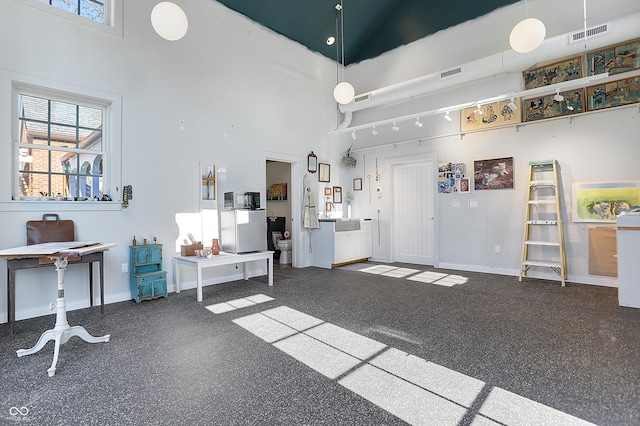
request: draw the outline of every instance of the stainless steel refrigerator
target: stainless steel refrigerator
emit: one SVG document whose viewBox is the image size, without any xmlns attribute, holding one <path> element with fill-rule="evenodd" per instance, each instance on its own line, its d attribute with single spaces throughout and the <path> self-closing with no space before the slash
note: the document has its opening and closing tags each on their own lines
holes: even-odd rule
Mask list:
<svg viewBox="0 0 640 426">
<path fill-rule="evenodd" d="M 234 210 L 224 210 L 220 212 L 220 227 L 221 247 L 222 251 L 232 253 L 242 253 L 260 251 L 267 249 L 267 222 L 265 210 L 236 209 Z"/>
</svg>

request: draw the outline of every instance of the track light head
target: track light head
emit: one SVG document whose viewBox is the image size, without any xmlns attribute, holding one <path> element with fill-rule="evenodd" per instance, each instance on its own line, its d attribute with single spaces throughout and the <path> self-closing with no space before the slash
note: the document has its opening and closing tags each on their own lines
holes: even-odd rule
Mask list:
<svg viewBox="0 0 640 426">
<path fill-rule="evenodd" d="M 329 36 L 326 41 L 326 44 L 330 46 L 334 44 L 335 42 L 335 37 L 333 36 Z"/>
<path fill-rule="evenodd" d="M 395 121 L 393 124 L 392 130 L 391 128 L 392 131 L 396 131 L 396 132 L 400 130 L 400 129 L 397 125 Z"/>
<path fill-rule="evenodd" d="M 375 126 L 373 126 L 372 133 L 371 131 L 372 135 L 376 136 L 378 133 L 378 131 L 377 131 Z"/>
<path fill-rule="evenodd" d="M 562 102 L 564 100 L 564 96 L 559 93 L 559 90 L 557 90 L 556 93 L 556 95 L 554 95 L 553 99 L 558 102 Z"/>
<path fill-rule="evenodd" d="M 453 121 L 452 120 L 452 118 L 450 116 L 449 111 L 447 111 L 444 116 L 444 119 L 448 121 L 449 122 Z"/>
<path fill-rule="evenodd" d="M 424 125 L 419 121 L 419 117 L 417 117 L 415 122 L 414 125 L 419 128 L 420 128 Z"/>
<path fill-rule="evenodd" d="M 356 140 L 357 138 L 357 136 L 355 130 L 353 130 L 351 135 L 353 140 Z"/>
<path fill-rule="evenodd" d="M 508 105 L 508 108 L 513 112 L 515 112 L 517 109 L 517 107 L 514 102 L 514 99 L 511 99 L 511 101 Z"/>
<path fill-rule="evenodd" d="M 475 111 L 474 110 L 475 114 L 479 115 L 483 115 L 483 112 L 481 108 L 481 105 L 478 105 Z"/>
</svg>

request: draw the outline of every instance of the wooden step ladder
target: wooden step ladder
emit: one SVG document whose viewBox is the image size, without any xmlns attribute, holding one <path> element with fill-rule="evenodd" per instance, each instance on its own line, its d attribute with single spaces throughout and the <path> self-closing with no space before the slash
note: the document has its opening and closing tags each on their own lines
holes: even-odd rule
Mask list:
<svg viewBox="0 0 640 426">
<path fill-rule="evenodd" d="M 532 267 L 543 267 L 550 268 L 560 276 L 563 287 L 567 277 L 561 204 L 560 204 L 558 164 L 556 160 L 546 160 L 529 162 L 529 181 L 528 198 L 526 209 L 522 256 L 522 260 L 520 269 L 519 282 Z M 536 253 L 537 259 L 531 259 L 532 251 Z M 554 260 L 542 260 L 549 257 Z M 552 231 L 555 226 L 557 232 Z M 557 252 L 552 248 L 557 248 Z"/>
</svg>

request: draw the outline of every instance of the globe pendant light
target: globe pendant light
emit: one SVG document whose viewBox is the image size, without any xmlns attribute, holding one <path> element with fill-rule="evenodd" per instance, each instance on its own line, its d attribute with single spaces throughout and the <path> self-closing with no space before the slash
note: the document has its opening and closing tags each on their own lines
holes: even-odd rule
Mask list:
<svg viewBox="0 0 640 426">
<path fill-rule="evenodd" d="M 333 94 L 335 100 L 339 103 L 344 105 L 352 102 L 355 96 L 355 90 L 353 86 L 349 83 L 343 81 L 337 85 L 334 89 Z"/>
<path fill-rule="evenodd" d="M 345 81 L 342 81 L 335 86 L 333 93 L 334 99 L 340 104 L 344 105 L 348 104 L 352 102 L 355 96 L 355 90 L 353 86 L 349 83 Z M 335 7 L 338 13 L 340 13 L 341 23 L 341 29 L 340 34 L 342 50 L 342 70 L 343 76 L 342 80 L 344 80 L 344 13 L 343 11 L 342 0 L 341 3 L 336 5 Z M 336 26 L 337 28 L 337 21 Z"/>
<path fill-rule="evenodd" d="M 545 25 L 539 20 L 535 18 L 528 18 L 528 17 L 515 25 L 510 34 L 509 40 L 511 48 L 519 53 L 527 53 L 532 51 L 541 45 L 544 40 L 546 33 Z M 527 2 L 525 0 L 525 4 L 526 16 L 527 14 Z"/>
<path fill-rule="evenodd" d="M 152 9 L 151 16 L 151 22 L 154 29 L 158 35 L 167 40 L 174 41 L 181 39 L 186 34 L 188 27 L 188 20 L 186 15 L 180 7 L 174 3 L 170 2 L 160 2 Z"/>
</svg>

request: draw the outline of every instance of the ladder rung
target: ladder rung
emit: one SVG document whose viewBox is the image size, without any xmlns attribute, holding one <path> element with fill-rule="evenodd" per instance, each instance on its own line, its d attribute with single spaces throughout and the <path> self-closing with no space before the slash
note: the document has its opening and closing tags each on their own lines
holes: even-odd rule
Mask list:
<svg viewBox="0 0 640 426">
<path fill-rule="evenodd" d="M 559 242 L 545 241 L 541 241 L 527 240 L 523 243 L 530 245 L 550 246 L 559 246 L 560 244 Z"/>
<path fill-rule="evenodd" d="M 548 267 L 555 268 L 561 268 L 563 265 L 559 262 L 542 261 L 536 260 L 527 260 L 522 262 L 523 265 L 534 266 Z"/>
<path fill-rule="evenodd" d="M 555 180 L 538 180 L 534 181 L 530 181 L 529 184 L 530 187 L 541 186 L 556 186 L 556 184 Z"/>
<path fill-rule="evenodd" d="M 528 164 L 531 166 L 537 166 L 552 165 L 556 163 L 556 160 L 543 160 L 539 161 L 533 161 Z"/>
<path fill-rule="evenodd" d="M 528 204 L 556 204 L 556 201 L 554 200 L 530 200 L 529 199 Z"/>
<path fill-rule="evenodd" d="M 529 220 L 525 222 L 530 225 L 557 225 L 559 221 L 555 220 Z"/>
</svg>

